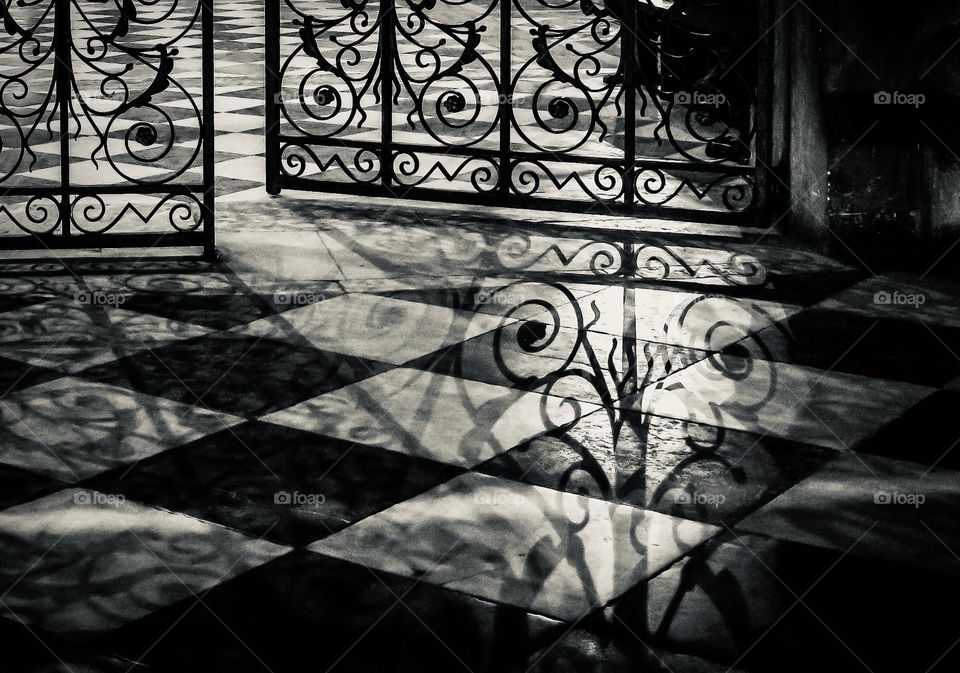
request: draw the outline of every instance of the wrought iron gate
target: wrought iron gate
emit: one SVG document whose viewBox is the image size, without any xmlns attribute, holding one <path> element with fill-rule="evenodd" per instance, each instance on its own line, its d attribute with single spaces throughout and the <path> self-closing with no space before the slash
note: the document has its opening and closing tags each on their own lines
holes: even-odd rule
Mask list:
<svg viewBox="0 0 960 673">
<path fill-rule="evenodd" d="M 660 217 L 746 223 L 757 220 L 764 201 L 763 158 L 768 149 L 764 116 L 765 102 L 762 14 L 767 3 L 757 0 L 521 0 L 268 0 L 266 7 L 267 187 L 272 194 L 287 188 L 542 208 L 650 213 Z"/>
<path fill-rule="evenodd" d="M 0 0 L 0 213 L 0 249 L 203 246 L 209 254 L 214 250 L 213 101 L 213 13 L 211 0 Z"/>
</svg>

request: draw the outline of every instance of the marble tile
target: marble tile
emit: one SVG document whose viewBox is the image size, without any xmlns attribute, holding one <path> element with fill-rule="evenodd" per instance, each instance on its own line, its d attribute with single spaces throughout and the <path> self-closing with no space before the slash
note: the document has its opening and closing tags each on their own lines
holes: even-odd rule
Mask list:
<svg viewBox="0 0 960 673">
<path fill-rule="evenodd" d="M 667 651 L 650 645 L 648 640 L 643 640 L 621 628 L 619 634 L 613 635 L 607 631 L 599 632 L 585 628 L 576 628 L 566 633 L 558 642 L 552 642 L 531 657 L 534 662 L 528 673 L 556 673 L 560 671 L 588 671 L 600 673 L 634 673 L 638 671 L 662 671 L 666 673 L 743 673 L 742 670 L 699 657 Z M 609 631 L 616 633 L 616 624 Z"/>
<path fill-rule="evenodd" d="M 617 335 L 624 335 L 624 305 L 632 305 L 635 316 L 634 337 L 645 341 L 668 344 L 699 350 L 720 350 L 742 339 L 753 335 L 800 310 L 799 306 L 772 301 L 645 287 L 627 289 L 612 287 L 578 301 L 579 311 L 564 306 L 559 312 L 564 327 L 584 326 L 591 330 Z"/>
<path fill-rule="evenodd" d="M 311 546 L 311 550 L 488 599 L 568 621 L 577 619 L 654 574 L 716 533 L 717 528 L 627 506 L 469 473 L 374 516 Z"/>
<path fill-rule="evenodd" d="M 284 553 L 288 549 L 271 543 L 255 540 L 221 527 L 186 516 L 171 513 L 116 499 L 115 495 L 80 489 L 70 489 L 0 512 L 5 562 L 1 579 L 6 607 L 28 624 L 73 637 L 88 637 L 115 627 L 177 601 L 185 599 Z"/>
<path fill-rule="evenodd" d="M 0 357 L 0 400 L 9 393 L 62 376 L 59 372 L 27 363 Z"/>
<path fill-rule="evenodd" d="M 225 231 L 218 238 L 218 246 L 228 266 L 236 273 L 253 273 L 283 280 L 338 280 L 343 276 L 321 239 L 313 232 L 273 232 L 245 231 L 237 232 Z M 254 211 L 249 216 L 254 223 L 258 215 Z"/>
<path fill-rule="evenodd" d="M 276 314 L 291 306 L 278 296 L 234 293 L 228 294 L 205 294 L 136 294 L 125 304 L 126 310 L 134 310 L 183 322 L 197 324 L 214 329 L 225 330 Z"/>
<path fill-rule="evenodd" d="M 145 393 L 246 417 L 258 416 L 278 410 L 384 371 L 390 366 L 381 362 L 319 350 L 310 346 L 230 333 L 217 333 L 139 354 L 81 372 L 84 378 L 136 389 Z"/>
<path fill-rule="evenodd" d="M 932 601 L 941 606 L 951 605 L 957 593 L 956 583 L 941 574 L 913 572 L 909 569 L 828 550 L 749 535 L 705 545 L 645 585 L 631 591 L 615 605 L 608 619 L 616 640 L 630 639 L 630 634 L 673 651 L 707 658 L 749 670 L 809 671 L 828 659 L 844 669 L 884 671 L 913 670 L 921 660 L 926 670 L 960 634 L 954 625 L 937 618 L 936 612 L 925 607 Z M 912 648 L 903 648 L 902 642 L 911 642 Z"/>
<path fill-rule="evenodd" d="M 960 524 L 955 515 L 960 499 L 956 472 L 938 469 L 930 470 L 918 464 L 849 452 L 839 456 L 741 522 L 736 530 L 832 549 L 842 552 L 852 548 L 851 553 L 935 570 L 953 575 L 960 574 Z"/>
<path fill-rule="evenodd" d="M 482 382 L 528 390 L 599 404 L 604 402 L 604 395 L 616 400 L 623 395 L 618 386 L 626 368 L 624 364 L 623 340 L 601 332 L 580 333 L 563 327 L 553 331 L 552 326 L 534 318 L 511 324 L 452 347 L 410 362 L 406 366 Z M 641 342 L 633 345 L 638 355 L 636 369 L 632 378 L 644 384 L 654 382 L 707 356 L 705 352 L 666 345 Z M 614 363 L 614 371 L 610 369 L 611 356 Z"/>
<path fill-rule="evenodd" d="M 581 415 L 599 409 L 594 405 L 411 369 L 398 368 L 266 416 L 263 420 L 328 436 L 366 444 L 463 467 L 471 467 L 530 439 L 573 422 Z"/>
<path fill-rule="evenodd" d="M 354 444 L 272 424 L 252 421 L 175 448 L 143 461 L 131 469 L 120 468 L 88 483 L 91 487 L 104 492 L 122 493 L 129 499 L 216 522 L 247 533 L 291 545 L 303 545 L 319 539 L 460 474 L 457 468 L 378 448 Z"/>
<path fill-rule="evenodd" d="M 238 418 L 117 387 L 70 377 L 66 377 L 10 394 L 0 401 L 0 417 L 3 421 L 0 431 L 0 462 L 73 483 L 118 465 L 127 464 L 240 422 Z"/>
<path fill-rule="evenodd" d="M 161 344 L 206 334 L 210 329 L 119 308 L 89 307 L 78 301 L 54 300 L 0 314 L 0 355 L 15 360 L 71 373 Z"/>
<path fill-rule="evenodd" d="M 505 321 L 502 317 L 464 311 L 366 294 L 347 294 L 285 312 L 282 316 L 259 320 L 240 329 L 241 333 L 284 340 L 306 340 L 317 348 L 399 364 L 452 345 L 497 328 Z"/>
<path fill-rule="evenodd" d="M 960 429 L 957 425 L 955 415 L 960 406 L 960 391 L 940 390 L 927 397 L 858 446 L 857 450 L 863 453 L 919 463 L 927 467 L 933 466 L 960 471 Z"/>
<path fill-rule="evenodd" d="M 423 582 L 418 582 L 312 553 L 296 551 L 212 589 L 203 599 L 210 610 L 193 608 L 189 599 L 120 628 L 106 640 L 112 650 L 159 670 L 297 671 L 307 663 L 317 670 L 369 672 L 378 671 L 517 671 L 526 670 L 529 656 L 562 634 L 564 624 Z"/>
<path fill-rule="evenodd" d="M 760 332 L 747 346 L 755 357 L 877 378 L 935 386 L 942 385 L 960 373 L 960 330 L 940 326 L 930 327 L 911 321 L 875 318 L 859 314 L 819 309 L 808 309 Z"/>
<path fill-rule="evenodd" d="M 106 261 L 96 260 L 96 269 L 100 272 L 83 276 L 84 286 L 96 291 L 121 293 L 126 297 L 125 306 L 132 302 L 133 310 L 140 310 L 146 303 L 146 297 L 153 297 L 161 301 L 173 301 L 175 297 L 236 296 L 245 294 L 244 287 L 232 273 L 200 261 L 194 264 L 180 262 L 171 269 L 168 261 L 135 260 L 135 264 L 128 260 Z M 141 299 L 138 307 L 137 299 Z"/>
<path fill-rule="evenodd" d="M 960 309 L 956 301 L 958 287 L 955 281 L 928 279 L 920 282 L 914 277 L 904 274 L 885 274 L 878 277 L 871 277 L 824 300 L 818 306 L 825 309 L 847 311 L 882 319 L 894 319 L 960 328 Z M 921 296 L 923 300 L 913 299 Z"/>
<path fill-rule="evenodd" d="M 632 407 L 649 413 L 761 434 L 766 433 L 782 438 L 839 450 L 847 450 L 933 392 L 932 388 L 888 381 L 879 387 L 874 379 L 731 355 L 717 355 L 685 369 L 642 391 Z"/>
<path fill-rule="evenodd" d="M 62 489 L 66 486 L 65 482 L 22 468 L 0 463 L 0 508 L 5 508 L 35 499 L 50 492 Z"/>
<path fill-rule="evenodd" d="M 502 315 L 509 314 L 519 319 L 527 319 L 546 314 L 550 307 L 560 307 L 603 290 L 607 286 L 584 283 L 568 283 L 558 286 L 532 278 L 521 279 L 480 275 L 411 279 L 409 284 L 404 284 L 402 279 L 398 278 L 366 284 L 356 281 L 344 285 L 353 288 L 362 288 L 351 291 L 364 291 L 403 300 L 425 303 L 455 309 Z"/>
<path fill-rule="evenodd" d="M 617 441 L 608 414 L 602 411 L 583 417 L 571 428 L 540 437 L 487 461 L 475 469 L 486 474 L 644 508 L 679 517 L 719 525 L 731 525 L 797 483 L 833 456 L 833 451 L 774 438 L 660 417 L 627 412 L 616 429 Z"/>
</svg>

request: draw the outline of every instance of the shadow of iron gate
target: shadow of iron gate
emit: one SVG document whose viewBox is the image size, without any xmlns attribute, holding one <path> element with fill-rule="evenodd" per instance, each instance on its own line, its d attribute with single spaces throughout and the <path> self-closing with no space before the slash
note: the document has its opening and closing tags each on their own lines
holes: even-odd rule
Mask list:
<svg viewBox="0 0 960 673">
<path fill-rule="evenodd" d="M 0 3 L 0 243 L 0 250 L 108 248 L 203 247 L 205 255 L 214 255 L 214 163 L 213 0 L 124 0 L 110 3 L 94 0 L 41 0 L 31 3 Z"/>
<path fill-rule="evenodd" d="M 608 0 L 463 0 L 269 0 L 266 4 L 266 124 L 267 190 L 273 194 L 289 189 L 560 210 L 642 214 L 665 218 L 762 226 L 767 192 L 762 166 L 769 165 L 769 43 L 761 27 L 767 25 L 765 0 Z"/>
</svg>

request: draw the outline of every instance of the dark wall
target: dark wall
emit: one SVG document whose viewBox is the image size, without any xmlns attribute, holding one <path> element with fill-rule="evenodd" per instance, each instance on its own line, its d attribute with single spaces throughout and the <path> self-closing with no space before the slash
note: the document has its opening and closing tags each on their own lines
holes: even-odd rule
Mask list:
<svg viewBox="0 0 960 673">
<path fill-rule="evenodd" d="M 926 266 L 960 236 L 960 43 L 960 4 L 955 0 L 930 0 L 914 3 L 808 0 L 807 5 L 780 5 L 790 29 L 783 49 L 790 53 L 790 111 L 788 125 L 788 161 L 793 207 L 786 229 L 812 241 L 826 251 L 886 266 Z M 890 104 L 878 104 L 876 97 L 881 92 L 915 97 Z"/>
</svg>

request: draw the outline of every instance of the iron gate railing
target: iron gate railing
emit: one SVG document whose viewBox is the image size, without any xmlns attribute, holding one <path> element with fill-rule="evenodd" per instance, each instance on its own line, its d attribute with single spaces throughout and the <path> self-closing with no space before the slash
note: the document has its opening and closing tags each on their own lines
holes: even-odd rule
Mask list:
<svg viewBox="0 0 960 673">
<path fill-rule="evenodd" d="M 747 223 L 759 221 L 765 199 L 764 157 L 769 150 L 766 125 L 767 83 L 764 34 L 760 29 L 767 3 L 755 0 L 503 0 L 267 0 L 266 11 L 267 190 L 275 194 L 286 188 L 541 208 L 649 213 L 661 217 Z"/>
<path fill-rule="evenodd" d="M 0 11 L 0 249 L 203 246 L 207 254 L 214 251 L 213 0 L 1 0 Z"/>
</svg>

